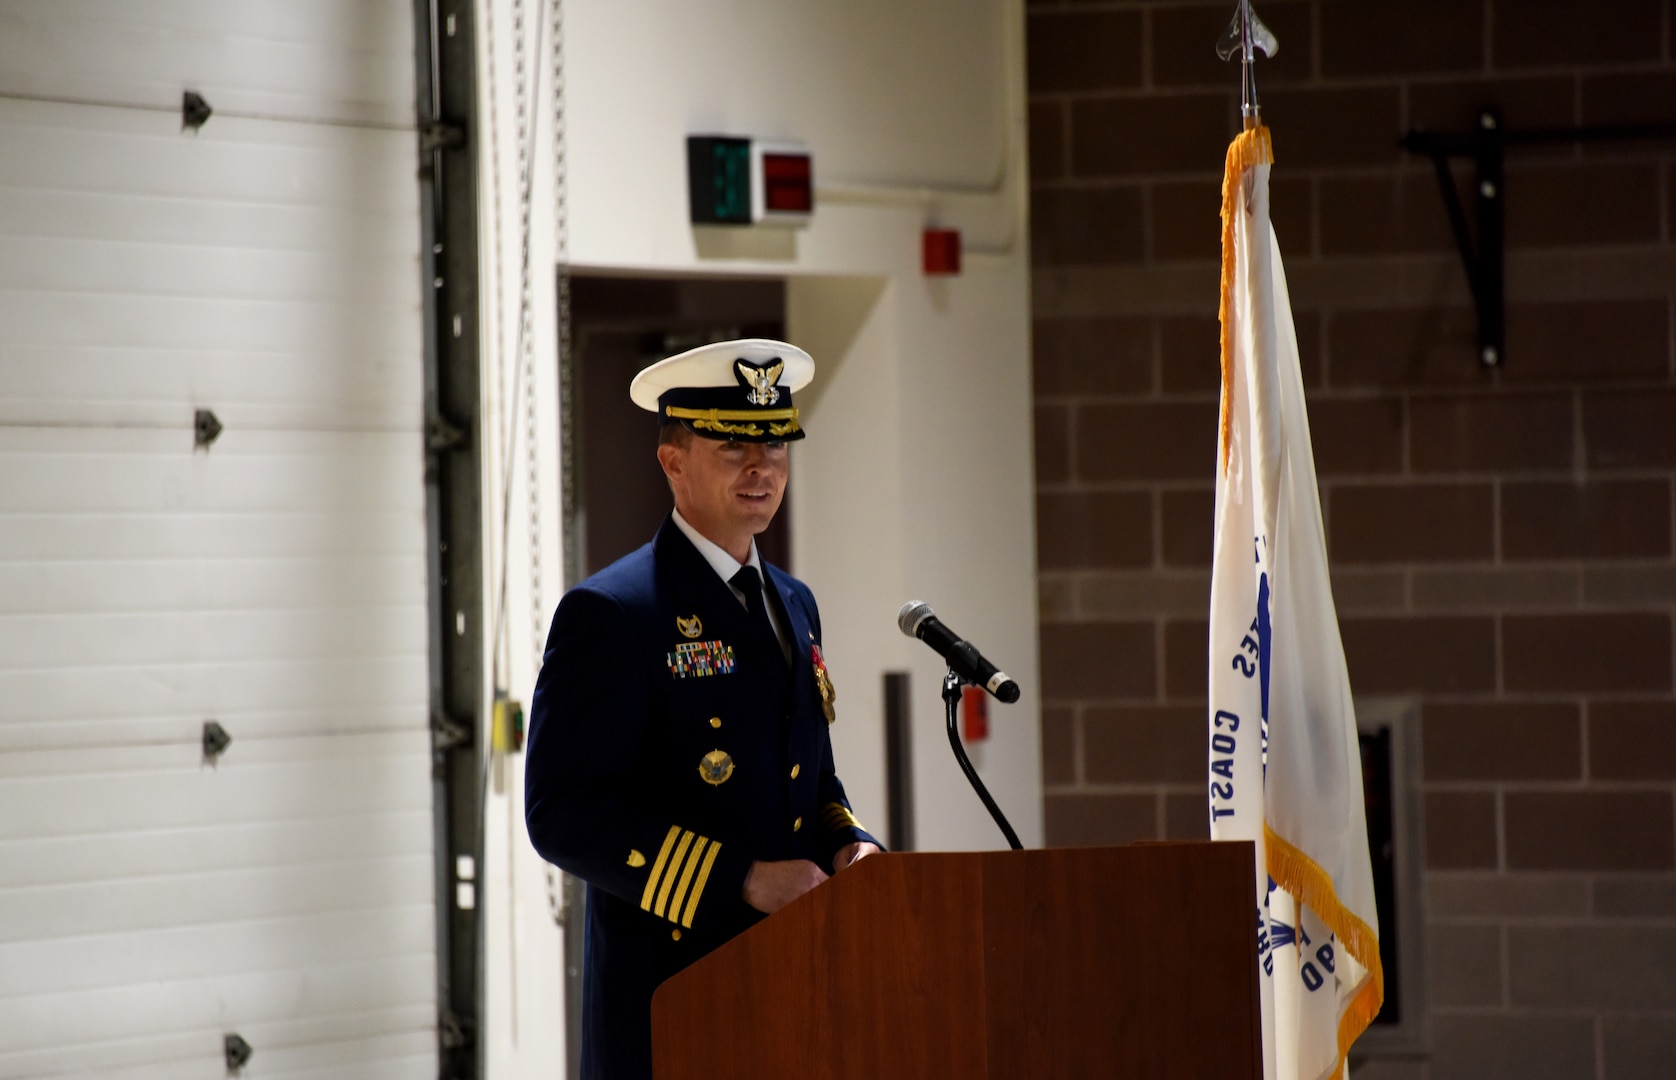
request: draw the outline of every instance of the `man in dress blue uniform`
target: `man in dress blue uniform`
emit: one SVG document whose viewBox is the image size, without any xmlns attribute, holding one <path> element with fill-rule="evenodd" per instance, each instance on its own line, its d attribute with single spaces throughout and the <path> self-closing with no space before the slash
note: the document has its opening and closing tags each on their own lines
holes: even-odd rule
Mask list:
<svg viewBox="0 0 1676 1080">
<path fill-rule="evenodd" d="M 768 526 L 781 502 L 787 477 L 787 443 L 805 437 L 791 395 L 813 379 L 814 363 L 805 352 L 782 342 L 754 339 L 705 346 L 655 364 L 636 375 L 629 392 L 637 405 L 659 414 L 658 456 L 676 505 L 654 540 L 566 593 L 554 618 L 531 707 L 526 770 L 526 821 L 540 855 L 588 882 L 581 1067 L 588 1080 L 650 1080 L 650 1003 L 656 986 L 698 958 L 880 847 L 855 819 L 835 771 L 829 737 L 835 694 L 822 656 L 820 618 L 805 584 L 759 559 L 754 538 Z"/>
</svg>

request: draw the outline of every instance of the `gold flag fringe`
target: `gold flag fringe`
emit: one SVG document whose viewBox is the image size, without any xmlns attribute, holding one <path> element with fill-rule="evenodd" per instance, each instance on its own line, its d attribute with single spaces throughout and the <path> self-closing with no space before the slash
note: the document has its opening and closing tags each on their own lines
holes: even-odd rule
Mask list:
<svg viewBox="0 0 1676 1080">
<path fill-rule="evenodd" d="M 1340 943 L 1368 972 L 1370 976 L 1348 1004 L 1339 1019 L 1337 1038 L 1338 1060 L 1328 1080 L 1342 1080 L 1345 1059 L 1353 1043 L 1378 1014 L 1383 1001 L 1383 974 L 1376 931 L 1339 901 L 1329 874 L 1303 852 L 1277 834 L 1264 823 L 1266 871 L 1275 883 L 1317 914 L 1338 938 Z"/>
<path fill-rule="evenodd" d="M 1232 397 L 1233 379 L 1231 369 L 1233 352 L 1230 337 L 1232 295 L 1234 280 L 1234 223 L 1239 204 L 1242 174 L 1256 165 L 1273 163 L 1272 145 L 1269 128 L 1260 125 L 1242 133 L 1233 140 L 1227 152 L 1222 190 L 1221 224 L 1222 228 L 1222 253 L 1220 287 L 1220 333 L 1222 388 L 1219 443 L 1221 468 L 1226 472 L 1229 456 L 1233 404 Z"/>
</svg>

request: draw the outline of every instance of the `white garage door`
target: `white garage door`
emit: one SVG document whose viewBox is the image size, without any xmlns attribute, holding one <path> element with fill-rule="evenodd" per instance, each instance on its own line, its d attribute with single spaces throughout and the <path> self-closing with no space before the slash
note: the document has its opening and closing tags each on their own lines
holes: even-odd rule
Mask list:
<svg viewBox="0 0 1676 1080">
<path fill-rule="evenodd" d="M 435 1077 L 435 958 L 421 425 L 422 329 L 411 0 L 3 0 L 0 4 L 0 1076 L 225 1077 L 224 1036 L 235 1032 L 255 1049 L 243 1076 Z M 217 111 L 199 133 L 182 132 L 180 97 L 192 88 Z M 193 411 L 212 409 L 225 429 L 208 449 L 194 446 Z M 200 736 L 214 719 L 234 740 L 217 762 L 205 761 Z"/>
</svg>

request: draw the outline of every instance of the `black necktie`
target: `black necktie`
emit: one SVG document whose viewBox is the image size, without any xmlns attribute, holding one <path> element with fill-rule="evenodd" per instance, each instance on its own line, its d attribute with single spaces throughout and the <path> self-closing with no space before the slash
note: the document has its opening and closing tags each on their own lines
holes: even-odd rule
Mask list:
<svg viewBox="0 0 1676 1080">
<path fill-rule="evenodd" d="M 773 623 L 767 613 L 762 579 L 755 567 L 744 565 L 728 582 L 745 594 L 749 620 L 759 632 L 765 633 L 783 659 L 789 661 L 785 648 Z"/>
<path fill-rule="evenodd" d="M 730 580 L 730 584 L 745 595 L 747 610 L 757 626 L 772 629 L 767 620 L 761 577 L 755 567 L 745 564 Z"/>
</svg>

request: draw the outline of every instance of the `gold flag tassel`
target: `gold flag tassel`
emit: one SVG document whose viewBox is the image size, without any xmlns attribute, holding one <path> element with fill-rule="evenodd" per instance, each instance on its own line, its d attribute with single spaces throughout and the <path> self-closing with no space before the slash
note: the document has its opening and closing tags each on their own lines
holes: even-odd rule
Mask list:
<svg viewBox="0 0 1676 1080">
<path fill-rule="evenodd" d="M 1231 331 L 1235 265 L 1234 223 L 1241 204 L 1244 175 L 1254 166 L 1272 164 L 1273 158 L 1269 128 L 1259 125 L 1236 137 L 1227 151 L 1222 189 L 1221 222 L 1222 234 L 1220 294 L 1220 337 L 1222 388 L 1220 415 L 1221 465 L 1225 473 L 1228 464 L 1232 419 L 1234 374 L 1232 370 L 1233 354 Z"/>
</svg>

